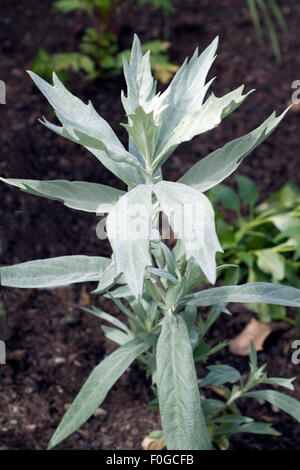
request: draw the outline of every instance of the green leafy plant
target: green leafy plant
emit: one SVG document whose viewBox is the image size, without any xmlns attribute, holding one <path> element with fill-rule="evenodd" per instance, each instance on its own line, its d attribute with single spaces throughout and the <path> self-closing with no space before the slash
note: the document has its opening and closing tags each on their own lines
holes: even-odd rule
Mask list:
<svg viewBox="0 0 300 470">
<path fill-rule="evenodd" d="M 211 189 L 209 195 L 216 211 L 217 230 L 224 253 L 218 256 L 218 262 L 239 265 L 239 282 L 245 281 L 252 282 L 260 281 L 265 282 L 278 282 L 300 288 L 299 274 L 300 270 L 300 189 L 289 183 L 285 184 L 281 190 L 275 193 L 262 203 L 256 206 L 259 194 L 255 183 L 250 179 L 239 174 L 236 178 L 238 193 L 225 184 L 221 184 Z M 278 319 L 295 322 L 287 317 L 285 306 L 258 304 L 247 304 L 248 309 L 257 313 L 261 321 L 267 322 Z M 224 209 L 236 218 L 226 216 Z M 223 212 L 219 206 L 218 201 L 224 207 Z M 225 277 L 231 274 L 228 270 Z"/>
<path fill-rule="evenodd" d="M 100 76 L 105 77 L 113 75 L 119 75 L 122 71 L 122 56 L 130 54 L 129 50 L 120 51 L 118 43 L 116 19 L 121 17 L 122 11 L 120 0 L 58 0 L 54 6 L 64 14 L 77 10 L 82 10 L 88 13 L 91 21 L 91 26 L 85 28 L 78 52 L 50 54 L 40 47 L 33 64 L 33 71 L 43 77 L 50 79 L 54 70 L 64 83 L 68 78 L 68 71 L 72 70 L 74 73 L 82 72 L 88 81 Z M 151 62 L 155 77 L 163 83 L 167 84 L 178 67 L 170 62 L 168 54 L 169 43 L 161 40 L 155 40 L 144 44 L 144 50 L 151 50 Z M 166 5 L 156 5 L 164 10 L 169 11 Z"/>
<path fill-rule="evenodd" d="M 300 414 L 299 403 L 293 398 L 285 395 L 275 390 L 254 390 L 257 386 L 266 385 L 275 385 L 283 387 L 290 390 L 294 388 L 292 383 L 295 379 L 287 379 L 276 377 L 268 377 L 265 371 L 267 364 L 258 367 L 257 360 L 257 354 L 252 342 L 249 358 L 249 373 L 246 380 L 242 377 L 240 373 L 236 368 L 226 365 L 207 366 L 208 372 L 205 378 L 199 381 L 201 393 L 206 388 L 214 398 L 207 398 L 202 400 L 202 408 L 210 438 L 215 448 L 226 450 L 230 447 L 230 438 L 238 434 L 245 433 L 278 436 L 282 435 L 269 423 L 255 421 L 252 417 L 242 415 L 238 405 L 241 398 L 255 398 L 264 400 L 268 402 L 272 405 L 278 407 L 299 420 Z M 157 430 L 147 436 L 152 445 L 148 448 L 155 449 L 162 449 L 166 446 L 163 431 Z M 157 442 L 159 446 L 155 445 Z"/>
<path fill-rule="evenodd" d="M 276 30 L 276 24 L 282 32 L 287 33 L 288 31 L 287 25 L 281 10 L 277 3 L 277 0 L 247 0 L 248 6 L 256 32 L 258 38 L 261 44 L 264 44 L 264 39 L 263 30 L 261 24 L 261 16 L 262 16 L 266 25 L 274 55 L 276 59 L 277 63 L 282 64 L 282 57 L 281 50 Z"/>
<path fill-rule="evenodd" d="M 162 13 L 163 21 L 163 36 L 165 40 L 168 40 L 170 35 L 170 27 L 169 20 L 170 14 L 175 12 L 176 10 L 173 4 L 172 0 L 138 0 L 138 4 L 143 5 L 151 4 L 155 9 L 159 9 Z"/>
<path fill-rule="evenodd" d="M 203 193 L 218 184 L 235 170 L 247 155 L 270 135 L 284 117 L 286 111 L 276 118 L 275 112 L 256 129 L 203 158 L 176 182 L 163 181 L 161 167 L 179 144 L 215 127 L 250 95 L 243 93 L 243 86 L 219 98 L 212 94 L 204 100 L 211 82 L 205 83 L 208 72 L 215 58 L 217 39 L 199 56 L 197 49 L 190 60 L 186 60 L 164 93 L 156 95 L 156 86 L 151 73 L 149 53 L 143 55 L 139 39 L 135 37 L 129 64 L 124 58 L 124 72 L 127 85 L 127 95 L 121 94 L 128 121 L 124 125 L 129 135 L 129 146 L 127 151 L 109 125 L 96 111 L 90 101 L 87 105 L 67 91 L 54 73 L 52 86 L 30 71 L 31 77 L 53 107 L 62 127 L 43 120 L 44 125 L 58 134 L 84 147 L 129 187 L 127 192 L 94 183 L 63 181 L 41 181 L 0 178 L 5 182 L 31 194 L 57 200 L 74 209 L 97 213 L 108 212 L 106 228 L 113 252 L 112 257 L 69 256 L 32 261 L 0 268 L 1 285 L 11 287 L 50 287 L 88 281 L 99 281 L 94 294 L 103 294 L 116 304 L 127 320 L 123 322 L 106 312 L 93 308 L 90 312 L 111 325 L 102 327 L 106 336 L 118 344 L 118 348 L 95 367 L 73 403 L 68 409 L 52 438 L 49 447 L 56 446 L 86 422 L 100 405 L 113 385 L 137 357 L 145 365 L 146 373 L 151 376 L 161 417 L 163 434 L 168 449 L 196 450 L 212 448 L 212 441 L 217 445 L 217 428 L 221 425 L 221 435 L 230 436 L 232 432 L 224 429 L 227 420 L 216 421 L 221 405 L 199 395 L 205 385 L 219 387 L 228 382 L 237 383 L 222 403 L 223 410 L 235 415 L 234 400 L 242 396 L 258 397 L 275 404 L 300 422 L 300 402 L 276 391 L 251 391 L 259 382 L 292 388 L 290 380 L 267 379 L 262 369 L 257 368 L 253 350 L 249 382 L 244 382 L 238 372 L 227 366 L 209 366 L 209 374 L 198 381 L 195 363 L 208 361 L 215 352 L 226 346 L 228 342 L 210 345 L 205 336 L 221 314 L 229 314 L 227 303 L 262 302 L 275 305 L 300 306 L 300 290 L 289 286 L 258 282 L 236 285 L 234 281 L 219 287 L 198 289 L 203 280 L 213 284 L 222 270 L 231 269 L 231 265 L 217 266 L 215 257 L 222 249 L 216 234 L 213 208 L 208 198 Z M 160 234 L 159 216 L 163 211 L 179 240 L 171 252 Z M 233 424 L 241 423 L 234 432 L 274 432 L 269 426 L 238 418 L 232 418 Z M 210 311 L 207 317 L 197 311 L 198 306 Z"/>
</svg>

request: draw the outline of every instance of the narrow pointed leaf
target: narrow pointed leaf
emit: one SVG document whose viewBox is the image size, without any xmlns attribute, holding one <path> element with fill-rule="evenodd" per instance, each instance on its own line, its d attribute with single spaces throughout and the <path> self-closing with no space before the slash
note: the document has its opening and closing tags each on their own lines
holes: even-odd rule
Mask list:
<svg viewBox="0 0 300 470">
<path fill-rule="evenodd" d="M 188 333 L 184 320 L 179 315 L 168 314 L 164 319 L 162 330 L 158 341 L 156 357 L 157 365 L 157 380 L 159 403 L 161 417 L 164 436 L 168 450 L 207 450 L 211 448 L 211 444 L 208 435 L 205 420 L 202 411 L 196 373 L 194 365 L 193 356 Z"/>
<path fill-rule="evenodd" d="M 273 385 L 280 386 L 286 388 L 290 390 L 294 390 L 294 388 L 293 383 L 296 378 L 297 377 L 294 377 L 290 379 L 279 377 L 269 377 L 271 378 L 266 378 L 263 382 L 263 383 Z"/>
<path fill-rule="evenodd" d="M 6 267 L 0 267 L 0 278 L 2 286 L 25 288 L 42 288 L 62 286 L 75 283 L 84 282 L 96 281 L 100 279 L 102 273 L 110 263 L 111 259 L 100 257 L 91 257 L 82 255 L 74 256 L 67 256 L 45 259 L 31 261 Z"/>
<path fill-rule="evenodd" d="M 98 318 L 99 318 L 108 322 L 127 333 L 129 332 L 129 330 L 127 326 L 117 318 L 93 306 L 92 305 L 92 309 L 84 308 L 81 309 L 89 313 L 90 313 Z"/>
<path fill-rule="evenodd" d="M 151 71 L 150 54 L 149 52 L 143 55 L 141 44 L 137 36 L 135 35 L 131 52 L 131 56 L 129 64 L 123 55 L 123 64 L 124 74 L 127 86 L 127 97 L 122 92 L 122 103 L 127 114 L 134 114 L 137 107 L 141 106 L 145 112 L 149 112 L 153 110 L 152 106 L 156 91 L 156 84 L 153 79 Z"/>
<path fill-rule="evenodd" d="M 119 199 L 125 192 L 111 187 L 99 184 L 77 181 L 56 180 L 48 181 L 43 181 L 20 179 L 10 179 L 0 178 L 0 180 L 6 183 L 19 188 L 23 191 L 28 193 L 62 202 L 68 207 L 79 210 L 96 213 L 109 212 Z"/>
<path fill-rule="evenodd" d="M 124 276 L 120 273 L 118 274 L 116 270 L 116 265 L 114 259 L 111 262 L 103 272 L 99 280 L 99 283 L 97 287 L 94 291 L 91 292 L 94 294 L 99 294 L 105 292 L 114 286 L 114 284 L 118 283 L 119 284 L 123 284 L 125 283 Z"/>
<path fill-rule="evenodd" d="M 275 429 L 274 429 L 270 423 L 258 422 L 253 422 L 249 423 L 245 423 L 241 425 L 238 429 L 237 433 L 245 433 L 258 434 L 275 436 L 279 436 L 282 434 Z"/>
<path fill-rule="evenodd" d="M 277 117 L 274 112 L 268 119 L 252 132 L 228 143 L 224 147 L 213 152 L 201 160 L 183 175 L 178 182 L 191 186 L 199 191 L 203 192 L 213 187 L 222 181 L 235 171 L 246 156 L 247 156 L 271 134 L 282 120 L 289 108 Z"/>
<path fill-rule="evenodd" d="M 177 72 L 166 91 L 159 97 L 159 101 L 166 107 L 161 116 L 161 125 L 159 133 L 158 146 L 158 154 L 162 151 L 173 132 L 185 116 L 200 109 L 206 94 L 208 88 L 211 82 L 205 84 L 206 78 L 209 71 L 215 58 L 216 51 L 218 44 L 218 38 L 216 38 L 199 56 L 197 48 L 194 54 L 190 61 L 186 60 Z"/>
<path fill-rule="evenodd" d="M 126 334 L 118 329 L 110 327 L 105 325 L 101 325 L 101 328 L 103 332 L 105 337 L 117 344 L 121 346 L 129 342 L 132 337 L 131 338 Z"/>
<path fill-rule="evenodd" d="M 61 441 L 65 439 L 74 432 L 91 417 L 95 410 L 101 405 L 110 389 L 119 378 L 136 358 L 147 350 L 150 346 L 137 338 L 122 346 L 107 357 L 97 366 L 94 369 L 74 401 L 67 411 L 49 443 L 49 448 L 57 446 Z"/>
<path fill-rule="evenodd" d="M 254 391 L 243 393 L 243 397 L 248 397 L 255 398 L 267 401 L 272 405 L 280 409 L 294 418 L 300 423 L 300 402 L 294 398 L 280 392 L 273 390 L 260 390 L 258 391 Z"/>
<path fill-rule="evenodd" d="M 295 288 L 282 285 L 260 282 L 255 282 L 236 286 L 220 287 L 208 289 L 186 296 L 184 300 L 186 304 L 200 306 L 206 306 L 218 304 L 225 304 L 230 302 L 243 303 L 261 303 L 296 307 L 300 307 L 300 289 Z"/>
</svg>

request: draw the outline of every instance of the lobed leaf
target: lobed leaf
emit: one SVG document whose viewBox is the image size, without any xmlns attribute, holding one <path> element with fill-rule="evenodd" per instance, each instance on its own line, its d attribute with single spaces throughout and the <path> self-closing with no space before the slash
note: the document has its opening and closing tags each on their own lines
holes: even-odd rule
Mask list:
<svg viewBox="0 0 300 470">
<path fill-rule="evenodd" d="M 207 75 L 215 58 L 215 55 L 218 44 L 218 38 L 216 38 L 198 57 L 198 47 L 190 60 L 186 59 L 183 64 L 177 72 L 171 83 L 165 92 L 159 97 L 159 101 L 165 106 L 161 118 L 161 124 L 159 132 L 158 147 L 158 154 L 161 153 L 167 142 L 184 117 L 188 114 L 200 109 L 211 82 L 205 85 Z"/>
<path fill-rule="evenodd" d="M 135 33 L 131 53 L 129 64 L 123 55 L 123 64 L 124 74 L 127 86 L 127 98 L 122 91 L 121 97 L 124 108 L 128 115 L 133 114 L 140 105 L 146 113 L 153 111 L 153 105 L 156 92 L 156 83 L 153 78 L 151 71 L 150 54 L 149 50 L 144 56 L 143 54 L 140 40 Z"/>
<path fill-rule="evenodd" d="M 195 136 L 206 132 L 218 126 L 224 118 L 237 108 L 246 98 L 250 94 L 243 95 L 243 85 L 237 89 L 227 94 L 220 98 L 217 98 L 213 93 L 210 97 L 202 106 L 199 105 L 198 109 L 194 111 L 187 109 L 185 115 L 174 130 L 170 133 L 169 137 L 157 150 L 157 156 L 154 163 L 157 166 L 161 166 L 180 143 L 189 141 Z M 172 123 L 174 121 L 167 121 Z"/>
<path fill-rule="evenodd" d="M 143 170 L 141 165 L 137 158 L 125 150 L 125 149 L 108 123 L 96 112 L 90 101 L 87 105 L 70 93 L 59 80 L 55 73 L 53 73 L 53 86 L 34 73 L 29 71 L 29 74 L 37 86 L 53 107 L 59 120 L 62 124 L 62 127 L 52 124 L 45 119 L 41 122 L 47 127 L 58 134 L 84 146 L 88 150 L 105 166 L 113 173 L 130 187 L 143 182 Z"/>
</svg>

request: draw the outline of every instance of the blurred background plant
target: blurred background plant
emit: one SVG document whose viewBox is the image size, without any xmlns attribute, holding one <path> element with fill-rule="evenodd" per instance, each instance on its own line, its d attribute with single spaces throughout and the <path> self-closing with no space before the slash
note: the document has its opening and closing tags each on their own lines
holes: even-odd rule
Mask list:
<svg viewBox="0 0 300 470">
<path fill-rule="evenodd" d="M 145 5 L 150 4 L 156 9 L 157 9 L 161 10 L 163 19 L 163 38 L 165 41 L 169 40 L 170 32 L 170 26 L 169 22 L 170 14 L 175 12 L 176 10 L 173 4 L 172 0 L 138 0 L 138 2 L 141 6 Z"/>
<path fill-rule="evenodd" d="M 276 31 L 276 27 L 284 33 L 288 33 L 288 28 L 281 9 L 278 5 L 276 0 L 247 0 L 248 6 L 259 42 L 263 45 L 265 41 L 263 29 L 261 23 L 262 18 L 266 26 L 268 35 L 270 40 L 274 55 L 278 64 L 282 64 L 282 55 L 277 33 Z"/>
<path fill-rule="evenodd" d="M 104 77 L 121 74 L 122 68 L 122 55 L 129 56 L 129 50 L 120 51 L 118 41 L 118 31 L 122 23 L 124 5 L 121 0 L 59 0 L 54 3 L 55 8 L 64 14 L 70 13 L 79 10 L 83 10 L 89 15 L 91 26 L 85 28 L 79 47 L 79 51 L 74 52 L 50 54 L 40 47 L 33 64 L 33 71 L 47 79 L 50 79 L 54 70 L 61 80 L 66 82 L 68 78 L 68 71 L 72 70 L 74 73 L 82 72 L 85 79 L 91 80 L 100 76 Z M 144 49 L 151 51 L 151 63 L 155 78 L 165 84 L 169 82 L 173 74 L 177 71 L 178 67 L 170 62 L 168 50 L 171 43 L 157 39 L 144 44 Z M 132 0 L 142 6 L 150 2 L 154 7 L 162 10 L 164 21 L 164 36 L 168 37 L 168 27 L 167 18 L 174 9 L 171 0 Z"/>
<path fill-rule="evenodd" d="M 33 71 L 47 79 L 51 78 L 52 72 L 55 71 L 61 80 L 65 82 L 68 80 L 68 71 L 81 72 L 86 80 L 90 80 L 100 77 L 106 77 L 121 74 L 122 66 L 122 54 L 129 55 L 129 50 L 120 50 L 118 38 L 118 33 L 124 21 L 125 8 L 134 4 L 138 4 L 142 10 L 144 6 L 149 5 L 162 13 L 162 39 L 157 39 L 144 44 L 144 49 L 151 51 L 151 63 L 155 78 L 164 84 L 168 83 L 179 67 L 171 63 L 168 53 L 170 36 L 170 15 L 177 11 L 172 0 L 132 0 L 125 2 L 121 0 L 59 0 L 54 2 L 54 7 L 63 14 L 74 12 L 81 10 L 89 15 L 91 25 L 85 28 L 78 51 L 52 54 L 40 47 L 32 67 Z M 287 34 L 288 29 L 281 10 L 276 0 L 246 0 L 259 41 L 263 45 L 265 41 L 262 20 L 265 23 L 275 57 L 278 63 L 283 62 L 276 27 Z"/>
<path fill-rule="evenodd" d="M 236 175 L 237 192 L 224 184 L 219 185 L 209 191 L 209 196 L 214 205 L 216 212 L 217 231 L 224 253 L 219 255 L 218 264 L 230 263 L 239 266 L 239 280 L 247 282 L 276 282 L 300 288 L 300 188 L 290 183 L 286 183 L 281 190 L 276 192 L 265 201 L 257 205 L 259 193 L 255 183 L 250 179 L 241 175 Z M 248 310 L 256 313 L 261 321 L 283 320 L 295 323 L 287 315 L 285 307 L 259 304 L 247 304 Z M 231 275 L 230 271 L 225 272 L 224 277 Z"/>
</svg>

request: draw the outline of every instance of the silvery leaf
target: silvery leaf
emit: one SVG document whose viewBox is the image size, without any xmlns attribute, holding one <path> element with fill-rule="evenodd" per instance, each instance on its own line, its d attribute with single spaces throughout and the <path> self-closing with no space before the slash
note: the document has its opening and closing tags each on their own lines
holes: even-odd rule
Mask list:
<svg viewBox="0 0 300 470">
<path fill-rule="evenodd" d="M 187 260 L 193 257 L 200 267 L 210 283 L 215 283 L 216 277 L 216 266 L 215 255 L 217 251 L 223 252 L 218 240 L 215 229 L 214 212 L 210 202 L 207 197 L 195 190 L 183 184 L 163 181 L 153 186 L 153 190 L 156 195 L 162 210 L 167 216 L 170 224 L 174 232 L 183 242 L 185 248 Z"/>
<path fill-rule="evenodd" d="M 287 110 L 277 117 L 274 113 L 263 123 L 257 128 L 248 134 L 243 136 L 228 143 L 223 147 L 211 153 L 196 164 L 181 177 L 178 182 L 191 186 L 199 191 L 203 192 L 213 187 L 222 181 L 235 171 L 246 156 L 247 156 L 273 132 L 286 114 Z"/>
<path fill-rule="evenodd" d="M 123 277 L 135 297 L 141 296 L 143 289 L 145 267 L 152 264 L 149 248 L 151 235 L 150 220 L 152 208 L 152 185 L 139 185 L 123 196 L 114 207 L 107 217 L 107 232 L 114 254 L 116 266 L 116 274 L 123 273 Z"/>
<path fill-rule="evenodd" d="M 107 268 L 111 261 L 110 259 L 101 257 L 92 257 L 80 255 L 75 255 L 30 261 L 16 265 L 0 268 L 0 278 L 2 286 L 25 288 L 45 288 L 61 286 L 82 282 L 98 281 L 101 277 L 102 272 Z"/>
<path fill-rule="evenodd" d="M 28 193 L 62 202 L 69 208 L 96 213 L 109 212 L 119 199 L 126 192 L 104 185 L 79 181 L 72 181 L 60 180 L 44 181 L 21 179 L 6 179 L 0 177 L 0 180 L 6 183 L 19 188 L 23 191 Z"/>
<path fill-rule="evenodd" d="M 155 160 L 155 166 L 162 165 L 165 161 L 180 143 L 191 140 L 195 136 L 206 132 L 218 126 L 224 118 L 237 108 L 246 98 L 250 93 L 243 95 L 244 86 L 242 86 L 220 98 L 218 98 L 213 94 L 209 97 L 205 103 L 197 109 L 193 111 L 187 108 L 185 115 L 171 133 L 169 133 L 167 140 L 163 141 L 156 151 L 158 155 Z"/>
<path fill-rule="evenodd" d="M 190 60 L 186 59 L 183 64 L 177 72 L 172 81 L 167 89 L 158 99 L 166 108 L 163 112 L 158 145 L 159 149 L 165 146 L 165 143 L 185 116 L 200 109 L 209 86 L 211 82 L 205 85 L 207 75 L 216 56 L 215 55 L 218 43 L 218 37 L 204 50 L 204 52 L 198 57 L 198 47 Z"/>
<path fill-rule="evenodd" d="M 34 73 L 29 71 L 29 74 L 37 86 L 44 95 L 55 110 L 56 114 L 62 125 L 62 127 L 50 123 L 46 120 L 42 121 L 44 125 L 58 134 L 84 146 L 105 166 L 130 187 L 143 182 L 142 171 L 142 166 L 135 156 L 126 151 L 116 135 L 109 125 L 95 110 L 91 102 L 86 104 L 71 94 L 53 73 L 53 86 L 51 85 Z"/>
</svg>

